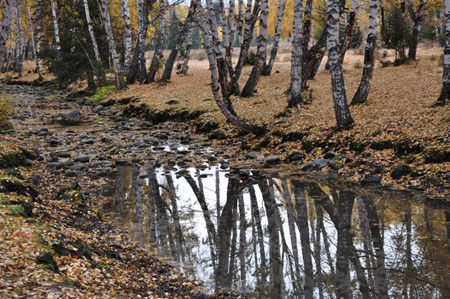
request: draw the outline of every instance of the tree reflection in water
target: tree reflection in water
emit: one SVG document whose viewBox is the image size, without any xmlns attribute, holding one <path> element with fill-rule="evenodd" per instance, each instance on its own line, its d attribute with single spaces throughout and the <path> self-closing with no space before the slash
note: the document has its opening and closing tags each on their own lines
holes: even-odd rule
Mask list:
<svg viewBox="0 0 450 299">
<path fill-rule="evenodd" d="M 118 170 L 115 198 L 105 204 L 104 209 L 112 214 L 118 223 L 129 230 L 142 246 L 146 246 L 159 255 L 173 260 L 188 277 L 202 280 L 207 290 L 235 290 L 251 297 L 286 298 L 450 298 L 450 206 L 417 201 L 398 194 L 364 189 L 334 182 L 301 177 L 273 178 L 262 172 L 224 172 L 215 167 L 203 170 L 193 169 L 178 171 L 168 168 L 155 168 L 150 163 L 139 169 L 125 167 Z"/>
</svg>

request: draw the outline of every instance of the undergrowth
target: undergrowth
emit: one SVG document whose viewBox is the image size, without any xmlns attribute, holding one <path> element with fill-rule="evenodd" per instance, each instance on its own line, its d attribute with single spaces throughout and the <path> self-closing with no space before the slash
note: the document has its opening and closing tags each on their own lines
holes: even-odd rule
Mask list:
<svg viewBox="0 0 450 299">
<path fill-rule="evenodd" d="M 95 94 L 90 99 L 92 102 L 97 103 L 102 101 L 113 95 L 116 91 L 115 87 L 113 86 L 104 86 L 99 88 L 98 88 Z"/>
</svg>

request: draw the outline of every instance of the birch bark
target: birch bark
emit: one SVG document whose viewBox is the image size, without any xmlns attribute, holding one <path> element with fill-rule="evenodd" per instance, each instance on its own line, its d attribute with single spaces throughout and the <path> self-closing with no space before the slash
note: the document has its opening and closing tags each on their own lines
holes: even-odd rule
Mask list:
<svg viewBox="0 0 450 299">
<path fill-rule="evenodd" d="M 35 58 L 36 66 L 35 72 L 38 73 L 38 80 L 42 82 L 43 79 L 41 71 L 40 59 L 38 55 L 38 51 L 35 39 L 33 27 L 33 21 L 31 13 L 31 9 L 28 4 L 27 0 L 25 2 L 27 8 L 29 27 L 30 35 L 32 46 L 33 54 Z"/>
<path fill-rule="evenodd" d="M 158 38 L 155 47 L 155 49 L 151 64 L 145 81 L 146 85 L 155 81 L 155 77 L 160 65 L 160 62 L 162 58 L 163 47 L 166 28 L 166 7 L 167 5 L 166 0 L 160 0 L 159 28 L 158 34 Z"/>
<path fill-rule="evenodd" d="M 184 60 L 181 72 L 181 74 L 186 75 L 187 75 L 188 70 L 189 66 L 188 65 L 190 57 L 190 53 L 192 45 L 192 36 L 193 26 L 191 25 L 188 30 L 187 37 L 186 47 Z"/>
<path fill-rule="evenodd" d="M 267 53 L 267 46 L 268 30 L 267 30 L 269 10 L 268 4 L 268 0 L 261 0 L 261 13 L 259 23 L 259 31 L 257 53 L 257 57 L 252 69 L 250 76 L 248 79 L 246 84 L 243 89 L 241 96 L 246 97 L 252 96 L 254 94 L 254 90 L 260 78 L 262 69 L 266 61 Z"/>
<path fill-rule="evenodd" d="M 11 0 L 5 0 L 4 2 L 4 6 L 2 12 L 3 13 L 1 26 L 0 30 L 0 75 L 3 69 L 4 60 L 6 52 L 6 45 L 8 38 L 9 33 L 11 29 L 10 26 L 11 1 Z"/>
<path fill-rule="evenodd" d="M 92 42 L 94 52 L 97 62 L 100 62 L 100 56 L 97 42 L 95 36 L 92 24 L 91 15 L 90 17 L 90 12 L 87 0 L 83 0 L 85 12 L 86 20 L 88 27 L 89 34 Z"/>
<path fill-rule="evenodd" d="M 23 53 L 24 43 L 22 25 L 22 1 L 16 1 L 17 16 L 16 21 L 15 27 L 16 35 L 16 52 L 14 64 L 14 71 L 18 73 L 20 77 L 21 76 L 23 75 Z"/>
<path fill-rule="evenodd" d="M 291 68 L 291 74 L 290 91 L 288 104 L 288 108 L 292 108 L 296 107 L 300 109 L 301 96 L 302 76 L 302 42 L 303 10 L 303 2 L 300 0 L 294 0 L 294 11 L 293 32 L 292 45 Z"/>
<path fill-rule="evenodd" d="M 132 36 L 131 25 L 130 12 L 129 1 L 127 0 L 121 0 L 120 5 L 120 9 L 122 16 L 123 20 L 124 40 L 124 61 L 123 65 L 124 73 L 127 73 L 131 62 L 132 46 Z"/>
<path fill-rule="evenodd" d="M 442 86 L 441 94 L 437 102 L 438 105 L 443 105 L 447 104 L 448 100 L 450 97 L 450 0 L 445 0 L 445 21 L 446 19 L 445 27 L 446 37 L 444 49 L 444 58 Z"/>
<path fill-rule="evenodd" d="M 50 0 L 51 5 L 52 19 L 54 29 L 56 46 L 58 52 L 60 52 L 60 40 L 59 29 L 57 19 L 55 3 L 55 0 Z"/>
<path fill-rule="evenodd" d="M 341 63 L 343 63 L 346 52 L 349 47 L 352 38 L 352 34 L 354 26 L 356 22 L 356 18 L 358 14 L 359 6 L 359 0 L 352 0 L 352 2 L 350 14 L 348 22 L 341 45 L 341 51 L 340 55 Z"/>
<path fill-rule="evenodd" d="M 340 60 L 338 40 L 339 36 L 339 0 L 328 0 L 328 20 L 327 45 L 329 56 L 329 62 L 332 86 L 333 102 L 338 129 L 349 129 L 353 122 L 354 122 L 350 114 L 349 107 L 348 107 L 344 80 L 342 66 Z"/>
<path fill-rule="evenodd" d="M 109 4 L 108 0 L 101 0 L 101 9 L 102 19 L 105 29 L 109 48 L 110 56 L 112 60 L 115 73 L 116 83 L 118 88 L 121 89 L 125 87 L 125 83 L 124 83 L 122 70 L 119 61 L 112 31 L 110 16 L 109 8 Z"/>
<path fill-rule="evenodd" d="M 425 6 L 429 1 L 420 0 L 418 8 L 416 12 L 414 10 L 414 6 L 411 0 L 407 0 L 407 9 L 411 19 L 413 22 L 412 31 L 409 48 L 408 54 L 408 58 L 416 60 L 418 41 L 419 43 L 419 36 L 421 31 L 421 27 L 425 16 Z"/>
<path fill-rule="evenodd" d="M 264 63 L 264 66 L 262 71 L 262 75 L 265 76 L 269 76 L 271 73 L 276 56 L 277 55 L 278 47 L 280 39 L 281 31 L 281 27 L 283 19 L 286 0 L 280 0 L 278 1 L 277 10 L 277 16 L 275 29 L 274 40 L 271 51 L 269 59 L 269 61 Z"/>
<path fill-rule="evenodd" d="M 371 85 L 373 74 L 375 59 L 375 52 L 377 33 L 378 5 L 378 0 L 371 0 L 370 3 L 369 29 L 366 44 L 362 78 L 358 89 L 352 100 L 351 104 L 355 104 L 362 103 L 366 102 L 368 97 Z"/>
</svg>

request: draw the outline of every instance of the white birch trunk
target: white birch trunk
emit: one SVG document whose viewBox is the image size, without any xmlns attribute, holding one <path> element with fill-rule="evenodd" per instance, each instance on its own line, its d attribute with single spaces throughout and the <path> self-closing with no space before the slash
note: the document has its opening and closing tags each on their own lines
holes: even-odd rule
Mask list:
<svg viewBox="0 0 450 299">
<path fill-rule="evenodd" d="M 109 8 L 109 4 L 108 0 L 101 0 L 101 6 L 102 20 L 105 28 L 107 41 L 108 41 L 109 50 L 113 65 L 115 73 L 116 83 L 118 88 L 121 89 L 124 87 L 123 73 L 122 72 L 118 57 L 115 43 L 112 30 L 111 23 Z"/>
<path fill-rule="evenodd" d="M 443 77 L 442 82 L 443 82 L 441 94 L 437 102 L 438 105 L 443 105 L 447 104 L 450 97 L 450 0 L 445 0 L 445 19 L 446 21 L 445 25 L 446 37 L 444 49 Z"/>
<path fill-rule="evenodd" d="M 375 60 L 375 53 L 378 17 L 378 0 L 371 0 L 370 3 L 369 29 L 366 44 L 362 78 L 358 89 L 352 100 L 352 104 L 362 103 L 366 102 L 370 91 L 372 77 L 374 68 Z"/>
<path fill-rule="evenodd" d="M 56 0 L 50 0 L 51 6 L 52 18 L 54 30 L 55 36 L 56 48 L 59 53 L 60 51 L 60 38 L 58 25 L 56 12 L 55 1 Z"/>
<path fill-rule="evenodd" d="M 291 73 L 290 92 L 289 97 L 288 108 L 292 108 L 296 107 L 300 109 L 301 96 L 302 76 L 302 37 L 303 15 L 303 2 L 300 0 L 294 0 L 294 11 L 293 30 L 292 45 L 291 68 Z"/>
<path fill-rule="evenodd" d="M 328 26 L 327 47 L 329 55 L 329 63 L 331 76 L 332 86 L 333 102 L 338 129 L 349 129 L 353 122 L 347 102 L 346 92 L 341 61 L 340 62 L 339 31 L 339 0 L 328 0 Z"/>
<path fill-rule="evenodd" d="M 267 54 L 267 44 L 268 32 L 267 28 L 268 24 L 268 17 L 269 13 L 268 0 L 261 0 L 261 13 L 259 23 L 259 31 L 257 53 L 257 58 L 253 67 L 249 78 L 246 84 L 243 89 L 241 96 L 246 97 L 250 96 L 254 94 L 254 90 L 260 78 L 263 67 L 266 62 Z M 301 30 L 301 23 L 300 28 Z"/>
<path fill-rule="evenodd" d="M 86 18 L 87 23 L 88 27 L 89 34 L 92 42 L 94 52 L 97 63 L 101 62 L 100 61 L 100 56 L 97 42 L 95 36 L 92 24 L 91 15 L 90 17 L 90 12 L 87 0 L 83 0 Z"/>
<path fill-rule="evenodd" d="M 244 2 L 243 0 L 239 0 L 238 5 L 238 16 L 239 20 L 237 28 L 239 47 L 242 43 L 243 41 L 243 37 L 244 19 Z"/>
<path fill-rule="evenodd" d="M 187 38 L 185 54 L 184 60 L 181 72 L 181 74 L 186 75 L 188 71 L 188 65 L 190 57 L 190 53 L 192 45 L 192 33 L 193 27 L 191 23 L 191 27 L 190 25 L 187 35 Z"/>
<path fill-rule="evenodd" d="M 4 59 L 6 56 L 6 45 L 8 38 L 8 36 L 11 30 L 10 24 L 11 4 L 10 0 L 5 0 L 4 2 L 2 21 L 0 31 L 0 73 L 1 75 L 3 69 Z"/>
<path fill-rule="evenodd" d="M 121 0 L 120 5 L 121 3 L 120 8 L 123 20 L 124 40 L 124 63 L 123 70 L 124 68 L 124 73 L 127 73 L 129 67 L 131 62 L 132 48 L 132 36 L 131 25 L 130 12 L 129 1 L 127 0 Z"/>
<path fill-rule="evenodd" d="M 20 0 L 16 2 L 17 15 L 16 22 L 15 30 L 16 32 L 16 52 L 14 64 L 14 68 L 15 72 L 18 72 L 19 76 L 23 76 L 23 53 L 24 43 L 22 25 L 22 1 Z"/>
<path fill-rule="evenodd" d="M 40 59 L 38 55 L 37 45 L 36 45 L 33 28 L 33 21 L 31 13 L 31 9 L 28 4 L 28 0 L 24 0 L 27 8 L 29 27 L 30 35 L 32 46 L 33 54 L 35 58 L 36 66 L 35 72 L 38 73 L 39 79 L 39 81 L 42 81 L 43 77 L 42 76 L 40 63 Z"/>
</svg>

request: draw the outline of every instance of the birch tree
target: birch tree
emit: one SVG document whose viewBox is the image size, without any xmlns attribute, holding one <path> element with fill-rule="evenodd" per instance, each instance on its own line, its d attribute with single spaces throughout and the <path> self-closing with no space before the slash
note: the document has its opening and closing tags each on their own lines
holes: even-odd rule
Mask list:
<svg viewBox="0 0 450 299">
<path fill-rule="evenodd" d="M 261 72 L 266 61 L 267 53 L 266 47 L 267 47 L 268 30 L 267 30 L 269 10 L 268 0 L 261 0 L 261 14 L 259 22 L 259 31 L 257 51 L 257 56 L 250 75 L 245 86 L 244 87 L 241 96 L 243 97 L 247 97 L 252 95 L 261 75 Z"/>
<path fill-rule="evenodd" d="M 352 0 L 351 9 L 349 16 L 348 22 L 346 28 L 341 44 L 341 51 L 340 55 L 341 63 L 343 63 L 346 52 L 349 47 L 353 34 L 353 29 L 356 22 L 358 12 L 359 8 L 359 0 Z"/>
<path fill-rule="evenodd" d="M 121 65 L 120 65 L 118 56 L 115 43 L 111 25 L 111 22 L 109 10 L 109 4 L 108 0 L 101 0 L 101 11 L 103 24 L 105 28 L 107 41 L 108 41 L 110 56 L 112 60 L 115 73 L 116 83 L 118 88 L 121 89 L 125 87 Z"/>
<path fill-rule="evenodd" d="M 345 85 L 343 74 L 342 65 L 340 59 L 340 51 L 338 42 L 339 34 L 339 0 L 328 0 L 328 28 L 327 47 L 329 55 L 329 62 L 332 86 L 333 102 L 338 130 L 350 128 L 354 121 L 351 116 L 347 101 Z"/>
<path fill-rule="evenodd" d="M 190 53 L 192 46 L 192 36 L 193 26 L 190 26 L 188 30 L 187 37 L 185 52 L 183 64 L 180 74 L 187 75 L 188 70 L 189 66 L 188 67 L 190 57 Z"/>
<path fill-rule="evenodd" d="M 159 24 L 158 29 L 158 38 L 156 42 L 154 53 L 150 67 L 148 73 L 146 77 L 145 82 L 147 84 L 154 82 L 156 74 L 160 67 L 160 62 L 162 58 L 163 47 L 164 45 L 164 40 L 166 29 L 166 7 L 167 5 L 166 0 L 160 0 Z"/>
<path fill-rule="evenodd" d="M 89 9 L 88 2 L 87 0 L 83 0 L 84 7 L 86 19 L 86 24 L 87 22 L 89 34 L 91 39 L 95 57 L 96 59 L 97 64 L 100 64 L 101 62 L 98 46 L 94 32 L 93 25 L 92 27 L 92 22 Z"/>
<path fill-rule="evenodd" d="M 40 57 L 38 56 L 38 52 L 39 50 L 36 43 L 34 34 L 33 25 L 33 21 L 31 13 L 31 9 L 29 5 L 27 0 L 25 2 L 27 9 L 29 28 L 31 41 L 33 53 L 35 59 L 36 67 L 35 72 L 39 75 L 38 80 L 41 81 L 43 80 L 41 69 Z"/>
<path fill-rule="evenodd" d="M 301 94 L 302 80 L 302 42 L 303 10 L 303 2 L 300 0 L 294 0 L 294 11 L 293 32 L 292 45 L 291 68 L 291 74 L 290 91 L 288 104 L 288 108 L 296 107 L 300 109 Z"/>
<path fill-rule="evenodd" d="M 444 60 L 443 69 L 442 88 L 441 93 L 437 101 L 437 105 L 444 105 L 448 103 L 448 99 L 450 99 L 450 0 L 445 0 L 445 18 L 446 22 L 445 27 L 446 37 L 444 49 Z"/>
<path fill-rule="evenodd" d="M 127 73 L 129 66 L 131 62 L 132 46 L 132 36 L 131 25 L 130 12 L 129 1 L 127 0 L 121 0 L 120 5 L 120 9 L 123 21 L 123 27 L 124 51 L 123 55 L 124 57 L 124 61 L 123 65 L 124 73 Z"/>
<path fill-rule="evenodd" d="M 6 45 L 8 38 L 9 33 L 11 30 L 10 23 L 11 5 L 11 1 L 13 0 L 5 0 L 3 3 L 2 17 L 2 21 L 0 31 L 0 75 L 3 69 L 4 60 L 6 52 Z"/>
<path fill-rule="evenodd" d="M 414 6 L 411 0 L 407 0 L 407 10 L 410 17 L 413 23 L 411 37 L 410 41 L 408 54 L 408 58 L 416 60 L 418 41 L 419 43 L 419 37 L 421 30 L 422 25 L 425 15 L 425 6 L 428 1 L 420 0 L 419 5 L 416 12 L 414 10 Z"/>
<path fill-rule="evenodd" d="M 367 101 L 368 95 L 370 90 L 374 67 L 375 61 L 375 51 L 377 34 L 378 4 L 378 0 L 371 0 L 370 3 L 369 29 L 366 43 L 364 61 L 362 78 L 358 89 L 352 100 L 351 104 L 363 103 Z"/>
<path fill-rule="evenodd" d="M 269 76 L 271 73 L 276 56 L 278 51 L 278 47 L 280 39 L 281 33 L 281 27 L 282 25 L 286 0 L 278 0 L 277 11 L 276 23 L 275 28 L 275 33 L 273 38 L 274 40 L 270 54 L 269 61 L 264 63 L 262 74 L 264 76 Z"/>
<path fill-rule="evenodd" d="M 57 19 L 56 11 L 55 0 L 50 0 L 51 6 L 52 20 L 54 29 L 56 48 L 59 53 L 61 49 L 60 46 L 60 40 L 59 29 Z"/>
</svg>

